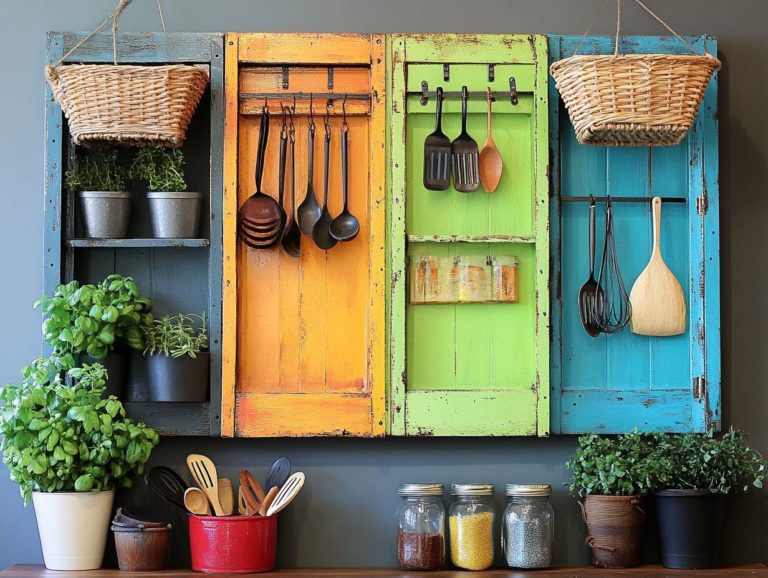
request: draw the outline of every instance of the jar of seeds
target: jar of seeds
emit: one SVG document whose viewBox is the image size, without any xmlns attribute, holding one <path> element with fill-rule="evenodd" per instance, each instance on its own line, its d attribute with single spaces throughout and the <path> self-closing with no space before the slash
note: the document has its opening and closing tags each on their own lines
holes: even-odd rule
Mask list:
<svg viewBox="0 0 768 578">
<path fill-rule="evenodd" d="M 515 568 L 548 568 L 551 564 L 553 544 L 553 534 L 554 514 L 549 499 L 552 487 L 547 484 L 506 484 L 506 495 L 509 501 L 503 516 L 502 531 L 502 546 L 507 566 Z"/>
<path fill-rule="evenodd" d="M 468 570 L 484 570 L 492 565 L 494 558 L 494 538 L 493 538 L 496 509 L 492 498 L 494 486 L 490 484 L 453 484 L 451 490 L 455 500 L 450 509 L 449 521 L 450 531 L 451 560 L 456 567 Z"/>
<path fill-rule="evenodd" d="M 401 568 L 416 570 L 437 570 L 445 564 L 445 511 L 441 498 L 444 493 L 443 484 L 433 484 L 413 483 L 401 485 L 398 492 L 402 499 L 398 512 L 397 547 L 398 564 Z"/>
</svg>

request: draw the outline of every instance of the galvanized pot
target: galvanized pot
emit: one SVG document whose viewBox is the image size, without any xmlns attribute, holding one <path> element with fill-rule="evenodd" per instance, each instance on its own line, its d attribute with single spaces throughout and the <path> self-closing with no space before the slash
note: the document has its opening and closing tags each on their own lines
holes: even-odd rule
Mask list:
<svg viewBox="0 0 768 578">
<path fill-rule="evenodd" d="M 153 234 L 154 238 L 193 238 L 197 236 L 203 195 L 198 192 L 148 192 L 147 196 L 149 204 Z"/>
<path fill-rule="evenodd" d="M 86 238 L 123 238 L 127 236 L 130 219 L 132 192 L 83 191 L 79 193 Z"/>
<path fill-rule="evenodd" d="M 147 357 L 149 396 L 150 401 L 168 402 L 204 402 L 208 400 L 209 386 L 209 374 L 210 352 L 204 351 L 198 353 L 195 358 L 185 355 L 178 357 L 170 357 L 163 354 L 156 354 Z"/>
</svg>

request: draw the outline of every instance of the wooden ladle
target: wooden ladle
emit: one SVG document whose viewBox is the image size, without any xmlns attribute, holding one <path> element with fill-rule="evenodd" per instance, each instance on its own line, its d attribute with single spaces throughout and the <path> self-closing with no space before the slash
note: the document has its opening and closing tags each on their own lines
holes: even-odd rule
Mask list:
<svg viewBox="0 0 768 578">
<path fill-rule="evenodd" d="M 503 162 L 499 152 L 492 137 L 492 104 L 493 96 L 489 87 L 487 93 L 488 110 L 487 121 L 487 138 L 479 155 L 479 174 L 482 185 L 486 192 L 491 193 L 495 191 L 499 183 L 502 174 Z"/>
</svg>

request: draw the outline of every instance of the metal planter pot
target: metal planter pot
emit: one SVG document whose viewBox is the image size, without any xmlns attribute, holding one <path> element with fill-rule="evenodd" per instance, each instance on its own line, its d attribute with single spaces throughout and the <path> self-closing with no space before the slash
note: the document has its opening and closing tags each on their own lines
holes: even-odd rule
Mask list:
<svg viewBox="0 0 768 578">
<path fill-rule="evenodd" d="M 121 400 L 125 400 L 124 396 L 129 379 L 128 378 L 130 364 L 129 351 L 123 348 L 119 348 L 109 352 L 104 358 L 95 358 L 86 354 L 82 354 L 81 361 L 88 364 L 99 363 L 107 370 L 107 382 L 103 397 L 106 398 L 112 395 Z"/>
<path fill-rule="evenodd" d="M 203 402 L 208 401 L 210 352 L 199 352 L 196 357 L 192 358 L 187 355 L 175 358 L 160 354 L 152 355 L 147 358 L 148 381 L 149 397 L 150 401 L 165 402 Z"/>
<path fill-rule="evenodd" d="M 147 197 L 149 204 L 153 235 L 156 238 L 195 238 L 198 233 L 201 207 L 203 194 L 198 192 L 148 192 Z"/>
<path fill-rule="evenodd" d="M 86 238 L 123 238 L 127 236 L 130 219 L 132 192 L 83 191 L 79 193 Z"/>
</svg>

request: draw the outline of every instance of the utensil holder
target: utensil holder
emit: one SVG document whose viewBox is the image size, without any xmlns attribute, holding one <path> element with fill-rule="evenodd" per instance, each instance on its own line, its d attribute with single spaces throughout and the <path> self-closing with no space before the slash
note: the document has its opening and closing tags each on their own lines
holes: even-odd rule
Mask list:
<svg viewBox="0 0 768 578">
<path fill-rule="evenodd" d="M 189 515 L 189 527 L 192 570 L 208 573 L 255 573 L 274 570 L 277 544 L 277 516 L 266 517 L 256 516 L 228 516 L 222 517 Z"/>
</svg>

